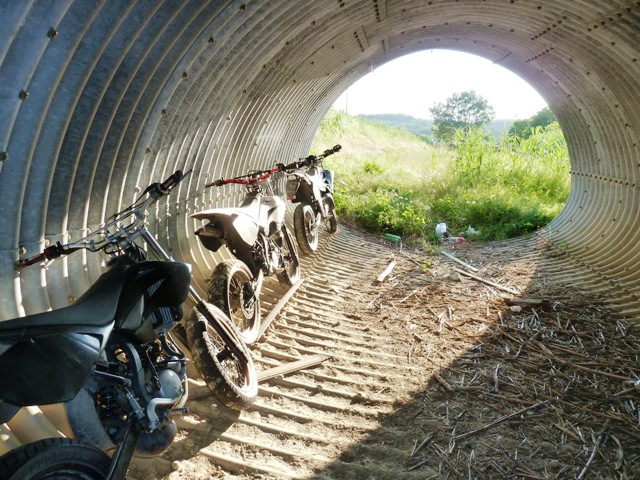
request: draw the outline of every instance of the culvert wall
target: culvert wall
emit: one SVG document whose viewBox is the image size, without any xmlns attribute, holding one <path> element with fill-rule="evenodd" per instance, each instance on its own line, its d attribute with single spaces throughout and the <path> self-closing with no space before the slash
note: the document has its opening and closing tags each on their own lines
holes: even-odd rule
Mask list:
<svg viewBox="0 0 640 480">
<path fill-rule="evenodd" d="M 35 266 L 18 273 L 13 268 L 18 257 L 35 254 L 49 243 L 77 238 L 136 197 L 136 191 L 180 168 L 194 173 L 157 211 L 153 230 L 177 259 L 193 263 L 195 279 L 201 282 L 217 259 L 202 251 L 192 234 L 195 225 L 187 213 L 196 208 L 231 205 L 237 201 L 237 189 L 204 190 L 206 181 L 306 155 L 323 114 L 347 87 L 379 65 L 413 51 L 436 48 L 456 49 L 482 56 L 520 75 L 545 98 L 565 133 L 571 157 L 572 190 L 565 209 L 543 235 L 559 252 L 558 272 L 568 280 L 611 295 L 613 309 L 632 320 L 640 317 L 639 219 L 640 127 L 640 3 L 633 1 L 425 0 L 299 1 L 129 1 L 39 0 L 20 2 L 0 2 L 0 200 L 0 320 L 67 305 L 80 295 L 102 270 L 98 256 L 75 254 L 44 269 Z"/>
</svg>

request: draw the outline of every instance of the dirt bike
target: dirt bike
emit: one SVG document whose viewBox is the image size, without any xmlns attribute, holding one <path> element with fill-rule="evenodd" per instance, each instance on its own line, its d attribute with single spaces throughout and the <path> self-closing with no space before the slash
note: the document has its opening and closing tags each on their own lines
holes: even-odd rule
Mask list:
<svg viewBox="0 0 640 480">
<path fill-rule="evenodd" d="M 333 171 L 324 169 L 322 165 L 323 159 L 342 149 L 339 144 L 317 156 L 311 155 L 298 161 L 282 167 L 289 173 L 286 187 L 287 199 L 294 203 L 299 203 L 293 212 L 294 228 L 296 239 L 301 250 L 308 254 L 312 254 L 317 250 L 319 238 L 319 226 L 324 220 L 327 230 L 331 233 L 335 233 L 338 227 L 336 210 L 333 195 Z"/>
<path fill-rule="evenodd" d="M 279 196 L 275 195 L 269 177 L 273 174 L 281 171 L 279 167 L 232 178 L 215 180 L 204 187 L 221 186 L 227 184 L 243 184 L 248 192 L 238 208 L 222 208 L 203 211 L 192 214 L 193 218 L 209 222 L 195 232 L 205 248 L 215 252 L 225 244 L 235 258 L 225 260 L 216 266 L 209 280 L 208 301 L 226 312 L 239 330 L 245 343 L 250 344 L 257 340 L 260 330 L 261 317 L 260 294 L 264 277 L 275 275 L 282 286 L 290 287 L 300 279 L 299 257 L 295 243 L 285 223 L 286 204 Z"/>
<path fill-rule="evenodd" d="M 186 321 L 186 333 L 194 361 L 220 401 L 231 407 L 245 407 L 257 396 L 257 378 L 250 354 L 227 317 L 215 307 L 204 302 L 191 285 L 191 269 L 188 264 L 172 261 L 146 227 L 147 209 L 160 198 L 167 195 L 184 177 L 178 170 L 164 182 L 151 184 L 134 203 L 112 217 L 100 228 L 78 241 L 63 245 L 59 242 L 44 249 L 42 253 L 18 261 L 17 270 L 83 249 L 107 253 L 109 267 L 81 297 L 68 307 L 0 322 L 0 424 L 8 422 L 22 406 L 63 404 L 75 439 L 47 439 L 12 450 L 0 459 L 0 479 L 47 479 L 63 470 L 69 478 L 123 479 L 133 455 L 146 456 L 159 455 L 169 447 L 176 434 L 176 425 L 172 415 L 185 413 L 187 394 L 186 358 L 171 333 L 182 317 L 182 305 L 189 295 L 196 305 Z M 135 241 L 140 236 L 160 260 L 147 260 L 146 253 Z"/>
</svg>

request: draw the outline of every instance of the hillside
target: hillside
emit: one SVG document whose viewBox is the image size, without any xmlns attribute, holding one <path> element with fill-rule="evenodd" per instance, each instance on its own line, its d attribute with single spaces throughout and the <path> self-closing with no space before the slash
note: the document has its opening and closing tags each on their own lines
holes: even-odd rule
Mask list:
<svg viewBox="0 0 640 480">
<path fill-rule="evenodd" d="M 417 118 L 408 115 L 400 114 L 361 114 L 356 116 L 357 117 L 387 125 L 396 128 L 401 128 L 417 135 L 430 137 L 433 134 L 431 128 L 434 120 Z M 507 132 L 514 122 L 514 119 L 495 119 L 486 126 L 488 132 L 496 136 L 499 136 Z"/>
</svg>

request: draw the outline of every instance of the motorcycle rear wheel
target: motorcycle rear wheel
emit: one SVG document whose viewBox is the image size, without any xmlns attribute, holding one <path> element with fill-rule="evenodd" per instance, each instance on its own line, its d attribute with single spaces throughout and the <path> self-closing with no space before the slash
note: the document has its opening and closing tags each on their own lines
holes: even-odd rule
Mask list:
<svg viewBox="0 0 640 480">
<path fill-rule="evenodd" d="M 328 217 L 326 226 L 329 233 L 336 233 L 338 229 L 338 225 L 336 209 L 332 210 L 330 216 Z"/>
<path fill-rule="evenodd" d="M 97 448 L 68 438 L 48 438 L 24 445 L 11 451 L 0 458 L 0 478 L 7 480 L 102 480 L 107 478 L 111 460 L 108 455 Z"/>
<path fill-rule="evenodd" d="M 276 274 L 280 284 L 286 288 L 291 286 L 297 282 L 300 278 L 300 263 L 297 248 L 289 229 L 283 224 L 281 229 L 283 237 L 282 242 L 282 256 L 284 269 Z"/>
<path fill-rule="evenodd" d="M 312 254 L 317 250 L 319 238 L 318 229 L 318 225 L 316 221 L 316 217 L 311 206 L 300 204 L 295 209 L 293 219 L 295 236 L 299 246 L 302 251 L 308 254 Z"/>
<path fill-rule="evenodd" d="M 260 330 L 261 312 L 260 299 L 256 295 L 252 285 L 253 275 L 245 263 L 237 259 L 229 259 L 218 264 L 212 273 L 208 286 L 208 301 L 225 312 L 236 326 L 243 341 L 248 345 L 256 341 Z"/>
<path fill-rule="evenodd" d="M 203 376 L 212 395 L 224 405 L 235 410 L 243 410 L 253 404 L 258 394 L 258 386 L 257 373 L 250 352 L 240 337 L 237 329 L 220 309 L 208 303 L 194 307 L 186 320 L 186 330 L 188 343 L 194 362 Z M 200 311 L 198 307 L 204 310 L 206 316 Z"/>
</svg>

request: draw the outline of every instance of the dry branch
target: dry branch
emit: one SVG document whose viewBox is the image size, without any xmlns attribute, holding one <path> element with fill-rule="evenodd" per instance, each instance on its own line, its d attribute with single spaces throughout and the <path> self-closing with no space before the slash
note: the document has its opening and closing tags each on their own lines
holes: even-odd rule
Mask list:
<svg viewBox="0 0 640 480">
<path fill-rule="evenodd" d="M 476 280 L 499 289 L 505 291 L 514 295 L 520 294 L 516 291 L 507 287 L 503 286 L 491 281 L 475 275 L 469 273 L 463 270 L 456 268 L 454 268 L 455 271 Z"/>
<path fill-rule="evenodd" d="M 449 253 L 443 250 L 440 253 L 455 262 L 474 272 L 478 272 L 478 269 L 468 264 Z"/>
<path fill-rule="evenodd" d="M 467 438 L 476 434 L 487 430 L 492 428 L 528 411 L 549 403 L 549 400 L 545 400 L 547 401 L 540 402 L 528 407 L 526 407 L 517 411 L 502 417 L 499 419 L 491 423 L 479 428 L 453 437 L 453 440 L 458 440 Z"/>
</svg>

